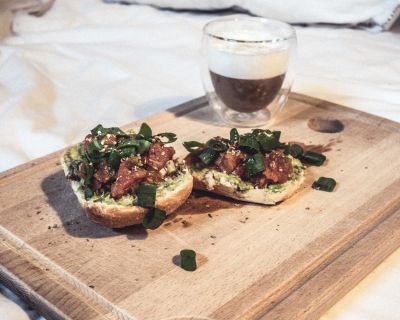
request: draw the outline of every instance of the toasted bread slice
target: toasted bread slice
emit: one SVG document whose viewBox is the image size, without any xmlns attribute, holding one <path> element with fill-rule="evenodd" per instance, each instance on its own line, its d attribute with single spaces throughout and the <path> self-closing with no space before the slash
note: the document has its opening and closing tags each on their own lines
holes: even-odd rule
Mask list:
<svg viewBox="0 0 400 320">
<path fill-rule="evenodd" d="M 271 184 L 263 188 L 258 188 L 249 182 L 244 181 L 238 176 L 221 172 L 217 170 L 208 168 L 198 169 L 191 169 L 194 180 L 194 189 L 204 190 L 221 195 L 243 201 L 262 204 L 273 205 L 287 199 L 295 193 L 300 187 L 304 180 L 304 168 L 301 162 L 297 159 L 290 157 L 294 171 L 287 182 L 280 184 Z"/>
<path fill-rule="evenodd" d="M 130 225 L 141 224 L 145 215 L 150 209 L 140 207 L 135 205 L 135 198 L 130 195 L 124 197 L 117 201 L 109 197 L 104 199 L 98 198 L 85 199 L 83 191 L 78 181 L 70 180 L 71 186 L 87 216 L 93 221 L 104 226 L 112 228 L 121 228 Z M 157 187 L 157 194 L 155 207 L 165 211 L 167 215 L 175 211 L 178 207 L 184 203 L 191 193 L 193 185 L 193 179 L 187 168 L 177 175 L 169 178 L 168 184 L 160 183 Z M 69 167 L 67 163 L 68 159 L 64 155 L 61 160 L 65 174 L 69 176 Z"/>
</svg>

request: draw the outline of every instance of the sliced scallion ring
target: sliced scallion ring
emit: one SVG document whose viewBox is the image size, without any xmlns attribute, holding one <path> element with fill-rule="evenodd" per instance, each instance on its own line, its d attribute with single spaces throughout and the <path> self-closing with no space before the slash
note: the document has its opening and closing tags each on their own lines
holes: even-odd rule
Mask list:
<svg viewBox="0 0 400 320">
<path fill-rule="evenodd" d="M 158 228 L 164 221 L 166 218 L 166 212 L 162 210 L 155 208 L 151 208 L 144 218 L 142 224 L 144 228 L 153 230 Z"/>
<path fill-rule="evenodd" d="M 165 144 L 171 143 L 176 141 L 177 139 L 176 134 L 168 132 L 164 132 L 166 133 L 161 133 L 156 135 L 155 137 L 162 137 L 168 139 L 165 141 L 161 141 Z"/>
<path fill-rule="evenodd" d="M 263 156 L 261 153 L 256 153 L 246 159 L 245 164 L 246 176 L 248 177 L 252 177 L 264 171 L 265 167 Z"/>
<path fill-rule="evenodd" d="M 301 160 L 301 161 L 307 164 L 318 166 L 320 166 L 325 162 L 326 158 L 326 156 L 320 153 L 315 152 L 311 151 L 307 151 L 302 155 Z"/>
<path fill-rule="evenodd" d="M 122 158 L 120 153 L 118 151 L 114 150 L 112 150 L 109 155 L 108 159 L 108 163 L 111 168 L 115 170 L 117 170 L 120 164 L 121 158 Z"/>
<path fill-rule="evenodd" d="M 200 159 L 204 164 L 209 165 L 213 163 L 217 158 L 219 156 L 219 152 L 209 147 L 206 147 L 198 156 Z"/>
<path fill-rule="evenodd" d="M 214 150 L 219 152 L 223 152 L 227 150 L 228 149 L 228 145 L 223 141 L 221 139 L 217 139 L 213 138 L 208 141 L 206 145 Z"/>
<path fill-rule="evenodd" d="M 138 188 L 136 192 L 137 196 L 137 205 L 143 207 L 149 208 L 155 206 L 157 186 L 155 184 L 141 183 Z"/>
<path fill-rule="evenodd" d="M 312 187 L 314 189 L 328 192 L 332 192 L 334 189 L 336 185 L 336 181 L 332 178 L 322 177 L 321 176 L 318 180 L 313 182 Z"/>
<path fill-rule="evenodd" d="M 192 250 L 189 249 L 185 249 L 180 251 L 181 265 L 182 268 L 187 271 L 194 271 L 197 269 L 196 258 L 196 252 Z"/>
<path fill-rule="evenodd" d="M 300 145 L 296 144 L 289 144 L 284 146 L 285 149 L 285 153 L 290 155 L 294 157 L 295 158 L 300 158 L 303 154 L 304 150 L 303 149 Z"/>
<path fill-rule="evenodd" d="M 240 136 L 237 129 L 236 128 L 232 128 L 230 131 L 230 143 L 233 144 L 237 144 L 239 142 Z"/>
<path fill-rule="evenodd" d="M 247 134 L 240 136 L 239 145 L 239 147 L 240 149 L 245 151 L 256 152 L 260 151 L 260 146 L 255 135 L 251 134 Z"/>
<path fill-rule="evenodd" d="M 197 154 L 201 152 L 204 148 L 204 144 L 196 141 L 186 141 L 188 142 L 184 142 L 183 145 L 187 151 L 193 154 Z"/>
</svg>

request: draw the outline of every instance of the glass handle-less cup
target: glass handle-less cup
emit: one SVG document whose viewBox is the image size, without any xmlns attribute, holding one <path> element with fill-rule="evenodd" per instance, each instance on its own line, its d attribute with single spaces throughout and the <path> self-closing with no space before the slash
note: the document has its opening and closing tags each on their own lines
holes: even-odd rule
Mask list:
<svg viewBox="0 0 400 320">
<path fill-rule="evenodd" d="M 245 127 L 254 127 L 272 123 L 276 115 L 286 103 L 293 81 L 293 66 L 297 40 L 294 28 L 285 23 L 273 20 L 253 17 L 234 16 L 215 20 L 206 24 L 203 30 L 203 37 L 202 52 L 204 59 L 202 74 L 204 87 L 211 105 L 224 121 L 231 125 Z"/>
</svg>

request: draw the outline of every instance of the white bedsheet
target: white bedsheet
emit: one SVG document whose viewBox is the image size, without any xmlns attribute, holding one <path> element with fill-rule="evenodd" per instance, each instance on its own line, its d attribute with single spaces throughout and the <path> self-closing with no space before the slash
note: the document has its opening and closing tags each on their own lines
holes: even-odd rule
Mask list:
<svg viewBox="0 0 400 320">
<path fill-rule="evenodd" d="M 96 0 L 58 0 L 51 11 L 41 18 L 23 15 L 17 17 L 14 28 L 18 35 L 7 38 L 0 45 L 0 171 L 54 151 L 81 139 L 87 131 L 98 123 L 106 125 L 120 125 L 159 111 L 203 94 L 199 71 L 201 29 L 205 22 L 216 17 L 211 15 L 162 11 L 143 6 L 108 5 Z M 299 28 L 297 30 L 299 42 L 297 75 L 295 80 L 294 91 L 322 98 L 395 120 L 400 122 L 400 33 L 369 33 L 365 31 L 324 27 Z M 400 314 L 400 251 L 398 251 L 327 314 L 323 319 L 398 319 Z"/>
</svg>

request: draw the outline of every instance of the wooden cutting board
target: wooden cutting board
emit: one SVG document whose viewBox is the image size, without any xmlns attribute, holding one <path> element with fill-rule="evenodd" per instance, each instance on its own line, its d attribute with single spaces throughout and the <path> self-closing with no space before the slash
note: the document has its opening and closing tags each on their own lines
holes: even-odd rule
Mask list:
<svg viewBox="0 0 400 320">
<path fill-rule="evenodd" d="M 59 160 L 61 151 L 0 174 L 0 278 L 49 318 L 98 319 L 298 319 L 317 318 L 379 264 L 383 259 L 400 245 L 400 124 L 328 102 L 292 93 L 287 106 L 271 129 L 282 130 L 282 141 L 304 142 L 311 149 L 324 152 L 329 160 L 321 167 L 309 167 L 303 188 L 289 200 L 272 207 L 242 203 L 202 193 L 194 193 L 185 205 L 158 229 L 153 231 L 136 227 L 114 230 L 93 224 L 85 217 L 62 172 Z M 176 145 L 178 156 L 185 153 L 180 143 L 186 140 L 205 140 L 216 135 L 228 135 L 229 129 L 216 120 L 203 97 L 146 119 L 156 132 L 173 131 L 179 135 Z M 199 268 L 194 272 L 186 272 L 176 265 L 180 249 L 192 248 L 199 254 Z M 342 122 L 345 130 L 337 133 L 322 133 L 309 128 L 309 120 L 314 118 L 336 119 Z M 313 190 L 309 185 L 320 176 L 334 177 L 339 183 L 333 193 Z M 140 121 L 130 125 L 137 128 Z"/>
</svg>

